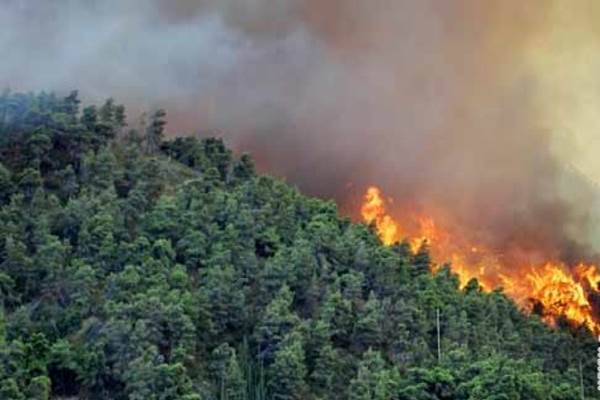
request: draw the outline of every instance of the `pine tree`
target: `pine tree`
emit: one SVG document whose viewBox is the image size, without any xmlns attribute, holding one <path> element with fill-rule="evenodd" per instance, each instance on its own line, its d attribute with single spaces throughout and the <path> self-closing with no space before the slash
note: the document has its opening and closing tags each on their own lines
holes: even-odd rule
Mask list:
<svg viewBox="0 0 600 400">
<path fill-rule="evenodd" d="M 254 163 L 251 158 L 248 154 L 242 154 L 238 161 L 234 164 L 233 174 L 235 178 L 239 181 L 243 181 L 249 179 L 255 175 L 255 168 Z"/>
<path fill-rule="evenodd" d="M 165 118 L 167 113 L 161 108 L 153 113 L 150 119 L 150 123 L 146 130 L 146 149 L 148 154 L 156 154 L 160 150 L 160 146 L 163 140 L 164 136 L 164 127 L 166 124 Z"/>
<path fill-rule="evenodd" d="M 240 368 L 235 350 L 226 343 L 219 346 L 212 351 L 211 371 L 214 377 L 219 395 L 219 400 L 239 400 L 244 399 L 247 384 Z"/>
<path fill-rule="evenodd" d="M 10 171 L 0 162 L 0 205 L 6 203 L 9 199 L 14 190 Z"/>
<path fill-rule="evenodd" d="M 349 300 L 343 298 L 342 294 L 336 289 L 333 293 L 329 294 L 322 307 L 321 319 L 329 326 L 332 342 L 337 346 L 344 347 L 349 346 L 355 320 L 352 304 Z"/>
<path fill-rule="evenodd" d="M 416 276 L 429 273 L 431 269 L 432 264 L 429 249 L 428 241 L 424 241 L 419 248 L 416 254 L 414 255 L 412 263 L 412 270 L 413 276 Z"/>
<path fill-rule="evenodd" d="M 283 345 L 277 350 L 273 364 L 269 369 L 269 378 L 268 387 L 269 397 L 275 400 L 300 400 L 305 399 L 308 393 L 308 388 L 305 381 L 307 373 L 304 358 L 304 353 L 302 343 L 298 333 L 294 332 L 286 336 Z"/>
<path fill-rule="evenodd" d="M 314 368 L 310 376 L 311 388 L 319 399 L 346 399 L 349 380 L 350 380 L 352 368 L 348 363 L 349 358 L 344 356 L 344 352 L 334 348 L 330 344 L 326 344 L 320 350 L 318 357 L 316 358 Z"/>
<path fill-rule="evenodd" d="M 386 365 L 380 353 L 369 349 L 368 351 L 363 354 L 363 358 L 359 365 L 357 376 L 351 382 L 349 388 L 349 394 L 348 398 L 351 400 L 387 400 L 391 398 L 394 390 L 397 385 L 397 374 L 391 370 L 386 368 Z"/>
<path fill-rule="evenodd" d="M 26 390 L 27 394 L 27 398 L 31 400 L 49 400 L 50 397 L 51 385 L 50 379 L 46 376 L 38 376 L 33 378 Z"/>
<path fill-rule="evenodd" d="M 289 287 L 284 285 L 273 300 L 266 309 L 256 330 L 256 338 L 259 348 L 259 357 L 264 361 L 265 365 L 269 365 L 273 360 L 283 339 L 298 325 L 299 319 L 291 310 L 293 295 Z"/>
<path fill-rule="evenodd" d="M 0 381 L 0 398 L 9 400 L 24 400 L 25 397 L 19 388 L 14 378 L 7 378 Z"/>
<path fill-rule="evenodd" d="M 242 400 L 246 398 L 246 388 L 247 384 L 240 367 L 235 351 L 231 353 L 231 354 L 227 364 L 226 371 L 225 400 Z"/>
<path fill-rule="evenodd" d="M 360 353 L 364 352 L 369 348 L 376 348 L 381 345 L 383 341 L 382 328 L 384 316 L 383 317 L 381 304 L 373 292 L 371 292 L 368 299 L 363 308 L 359 313 L 357 321 L 354 326 L 354 330 L 352 338 L 353 345 L 357 348 Z"/>
</svg>

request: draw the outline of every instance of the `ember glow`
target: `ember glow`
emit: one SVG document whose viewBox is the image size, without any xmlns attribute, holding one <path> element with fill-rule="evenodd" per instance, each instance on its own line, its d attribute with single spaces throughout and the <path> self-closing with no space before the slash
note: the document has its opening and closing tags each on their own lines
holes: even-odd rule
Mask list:
<svg viewBox="0 0 600 400">
<path fill-rule="evenodd" d="M 499 287 L 522 307 L 528 311 L 540 314 L 543 320 L 554 327 L 561 317 L 574 326 L 585 326 L 596 334 L 600 333 L 600 321 L 598 310 L 594 305 L 600 297 L 600 272 L 596 266 L 582 264 L 570 266 L 558 260 L 553 260 L 538 264 L 530 264 L 526 257 L 510 257 L 511 263 L 507 262 L 502 252 L 488 248 L 482 244 L 469 241 L 457 234 L 438 226 L 432 218 L 420 215 L 392 216 L 388 210 L 393 203 L 392 199 L 386 200 L 379 188 L 372 186 L 367 189 L 361 208 L 361 216 L 366 223 L 373 224 L 384 244 L 388 245 L 407 240 L 413 253 L 417 251 L 423 242 L 427 242 L 435 262 L 433 273 L 445 263 L 449 262 L 453 271 L 457 274 L 462 288 L 472 279 L 476 278 L 483 290 L 489 291 Z M 400 219 L 407 224 L 402 225 Z"/>
</svg>

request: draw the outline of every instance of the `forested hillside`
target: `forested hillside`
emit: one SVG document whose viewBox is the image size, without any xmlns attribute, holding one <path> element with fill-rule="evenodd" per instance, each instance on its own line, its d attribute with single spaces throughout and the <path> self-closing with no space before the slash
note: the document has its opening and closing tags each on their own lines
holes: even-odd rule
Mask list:
<svg viewBox="0 0 600 400">
<path fill-rule="evenodd" d="M 427 247 L 412 255 L 407 243 L 384 247 L 372 229 L 339 216 L 334 202 L 305 197 L 281 180 L 256 174 L 250 156 L 235 157 L 220 139 L 183 137 L 165 140 L 163 111 L 150 115 L 143 129 L 128 129 L 124 108 L 109 100 L 101 106 L 81 108 L 76 92 L 64 98 L 49 94 L 3 94 L 0 105 L 0 399 L 128 399 L 311 400 L 324 399 L 382 400 L 481 399 L 564 400 L 596 397 L 596 340 L 582 328 L 562 326 L 552 330 L 535 316 L 524 315 L 501 291 L 483 293 L 475 280 L 459 291 L 458 280 L 446 266 L 433 276 Z"/>
</svg>

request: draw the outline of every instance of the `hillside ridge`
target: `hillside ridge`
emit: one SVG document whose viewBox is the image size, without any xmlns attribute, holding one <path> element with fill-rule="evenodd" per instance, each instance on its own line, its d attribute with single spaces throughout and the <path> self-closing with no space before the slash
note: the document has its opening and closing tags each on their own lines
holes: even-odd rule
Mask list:
<svg viewBox="0 0 600 400">
<path fill-rule="evenodd" d="M 28 94 L 6 92 L 0 96 L 0 399 L 43 399 L 67 397 L 86 399 L 278 399 L 352 399 L 359 400 L 492 399 L 563 400 L 596 397 L 596 339 L 584 328 L 562 324 L 550 329 L 536 315 L 526 316 L 499 290 L 485 294 L 474 280 L 460 290 L 458 278 L 446 266 L 433 276 L 427 245 L 413 255 L 406 242 L 384 247 L 373 228 L 339 216 L 335 202 L 306 197 L 282 180 L 257 174 L 250 155 L 234 155 L 219 138 L 165 137 L 165 112 L 152 113 L 142 128 L 129 129 L 124 107 L 110 100 L 99 106 L 82 106 L 75 91 L 64 98 L 51 93 Z"/>
</svg>

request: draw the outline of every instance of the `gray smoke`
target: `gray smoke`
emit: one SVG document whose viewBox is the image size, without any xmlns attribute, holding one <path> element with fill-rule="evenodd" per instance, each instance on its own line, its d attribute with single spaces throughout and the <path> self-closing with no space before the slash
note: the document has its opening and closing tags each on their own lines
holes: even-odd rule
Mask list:
<svg viewBox="0 0 600 400">
<path fill-rule="evenodd" d="M 0 86 L 21 90 L 79 90 L 84 98 L 94 102 L 112 96 L 136 113 L 159 106 L 168 110 L 170 132 L 223 135 L 234 148 L 252 152 L 262 168 L 285 177 L 311 194 L 336 198 L 347 212 L 352 213 L 366 184 L 378 184 L 399 203 L 426 209 L 496 248 L 546 254 L 572 260 L 587 256 L 597 239 L 594 229 L 598 209 L 594 186 L 565 166 L 566 147 L 569 161 L 574 157 L 570 140 L 558 142 L 554 118 L 548 118 L 547 81 L 539 77 L 539 66 L 527 58 L 552 19 L 555 1 L 520 2 L 515 0 L 501 2 L 414 0 L 204 0 L 200 1 L 178 0 L 4 0 L 0 13 Z"/>
</svg>

